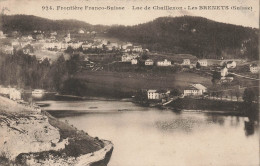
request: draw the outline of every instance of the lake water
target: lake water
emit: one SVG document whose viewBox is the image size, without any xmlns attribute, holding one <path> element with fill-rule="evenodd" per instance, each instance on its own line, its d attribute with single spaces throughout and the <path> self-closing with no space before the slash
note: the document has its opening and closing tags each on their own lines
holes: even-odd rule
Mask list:
<svg viewBox="0 0 260 166">
<path fill-rule="evenodd" d="M 44 108 L 47 110 L 69 110 L 87 112 L 87 114 L 60 118 L 63 122 L 68 119 L 69 123 L 81 130 L 86 131 L 89 135 L 103 139 L 111 140 L 114 145 L 114 150 L 108 166 L 210 166 L 255 166 L 259 165 L 259 134 L 257 128 L 248 130 L 245 129 L 245 122 L 248 118 L 243 117 L 216 115 L 203 112 L 186 110 L 180 113 L 165 110 L 161 110 L 154 108 L 140 107 L 130 102 L 118 101 L 106 101 L 91 100 L 87 101 L 43 101 L 51 105 Z"/>
</svg>

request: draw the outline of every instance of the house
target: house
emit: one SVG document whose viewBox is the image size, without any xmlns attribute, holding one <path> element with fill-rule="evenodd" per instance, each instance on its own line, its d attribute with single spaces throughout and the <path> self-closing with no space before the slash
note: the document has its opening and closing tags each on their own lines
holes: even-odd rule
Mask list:
<svg viewBox="0 0 260 166">
<path fill-rule="evenodd" d="M 164 98 L 169 96 L 170 92 L 171 91 L 165 90 L 148 90 L 147 93 L 148 99 L 151 100 L 160 100 Z"/>
<path fill-rule="evenodd" d="M 204 86 L 200 84 L 192 84 L 186 88 L 185 89 L 183 95 L 186 96 L 197 96 L 201 95 L 207 91 L 207 88 Z"/>
<path fill-rule="evenodd" d="M 143 52 L 142 46 L 133 46 L 132 51 L 135 52 Z"/>
<path fill-rule="evenodd" d="M 57 32 L 51 32 L 50 35 L 52 36 L 56 36 L 57 34 Z"/>
<path fill-rule="evenodd" d="M 83 43 L 84 42 L 68 42 L 68 45 L 72 47 L 73 49 L 77 49 L 81 47 Z"/>
<path fill-rule="evenodd" d="M 86 43 L 82 44 L 82 49 L 85 50 L 89 50 L 87 49 L 92 48 L 92 43 Z"/>
<path fill-rule="evenodd" d="M 151 59 L 147 59 L 146 61 L 145 59 L 145 66 L 152 66 L 154 63 L 155 62 Z"/>
<path fill-rule="evenodd" d="M 124 50 L 129 46 L 131 46 L 132 48 L 133 44 L 128 42 L 127 44 L 122 45 L 122 49 L 124 49 Z"/>
<path fill-rule="evenodd" d="M 260 67 L 256 64 L 251 64 L 250 67 L 250 72 L 254 73 L 258 73 L 260 69 Z"/>
<path fill-rule="evenodd" d="M 136 59 L 132 59 L 131 62 L 132 65 L 136 65 L 138 62 L 138 60 Z"/>
<path fill-rule="evenodd" d="M 84 30 L 81 29 L 77 32 L 80 34 L 84 34 L 85 33 Z"/>
<path fill-rule="evenodd" d="M 221 77 L 220 82 L 221 83 L 227 83 L 232 82 L 234 78 L 232 77 Z"/>
<path fill-rule="evenodd" d="M 205 67 L 209 65 L 208 64 L 206 59 L 201 59 L 197 61 L 200 65 L 201 66 Z"/>
<path fill-rule="evenodd" d="M 190 59 L 183 59 L 183 61 L 182 65 L 190 65 Z"/>
<path fill-rule="evenodd" d="M 57 40 L 56 39 L 56 37 L 54 36 L 50 36 L 50 40 L 53 41 Z"/>
<path fill-rule="evenodd" d="M 26 54 L 30 54 L 34 52 L 34 50 L 33 46 L 29 44 L 30 45 L 26 45 L 26 46 L 22 48 L 23 53 Z"/>
<path fill-rule="evenodd" d="M 111 43 L 107 45 L 106 48 L 110 51 L 112 51 L 114 49 L 118 49 L 119 47 L 118 43 Z"/>
<path fill-rule="evenodd" d="M 163 61 L 157 61 L 157 66 L 170 66 L 171 65 L 171 61 L 169 61 L 166 59 Z"/>
<path fill-rule="evenodd" d="M 226 66 L 229 70 L 229 68 L 235 68 L 236 66 L 236 62 L 234 61 L 228 61 L 226 62 Z"/>
<path fill-rule="evenodd" d="M 66 50 L 68 47 L 69 46 L 68 43 L 64 42 L 62 42 L 61 45 L 61 50 Z"/>
<path fill-rule="evenodd" d="M 123 52 L 131 52 L 133 50 L 134 46 L 127 46 L 124 50 L 123 48 Z"/>
<path fill-rule="evenodd" d="M 201 84 L 193 84 L 191 85 L 200 90 L 202 90 L 202 94 L 203 93 L 207 92 L 207 88 Z"/>
<path fill-rule="evenodd" d="M 42 57 L 38 60 L 40 64 L 41 63 L 45 61 L 45 60 L 49 62 L 50 63 L 51 63 L 51 59 L 49 57 L 45 56 Z"/>
<path fill-rule="evenodd" d="M 2 32 L 4 31 L 0 31 L 0 39 L 6 38 L 6 35 Z"/>
<path fill-rule="evenodd" d="M 38 40 L 43 40 L 44 36 L 43 34 L 37 34 L 35 38 Z"/>
<path fill-rule="evenodd" d="M 56 42 L 47 42 L 43 44 L 43 48 L 48 49 L 60 49 L 63 47 L 61 45 L 63 44 Z"/>
<path fill-rule="evenodd" d="M 70 41 L 71 41 L 70 33 L 68 33 L 66 37 L 64 39 L 66 43 Z"/>
<path fill-rule="evenodd" d="M 223 77 L 224 77 L 228 75 L 228 71 L 227 67 L 223 67 L 225 68 L 222 68 L 220 72 L 222 78 Z"/>
</svg>

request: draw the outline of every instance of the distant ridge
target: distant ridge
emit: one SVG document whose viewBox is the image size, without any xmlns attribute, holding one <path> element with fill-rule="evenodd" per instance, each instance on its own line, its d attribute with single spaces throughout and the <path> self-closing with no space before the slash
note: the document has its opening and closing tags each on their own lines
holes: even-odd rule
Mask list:
<svg viewBox="0 0 260 166">
<path fill-rule="evenodd" d="M 85 22 L 71 19 L 69 20 L 52 20 L 35 16 L 31 15 L 1 15 L 0 26 L 1 29 L 5 32 L 13 31 L 28 32 L 35 30 L 48 31 L 60 31 L 77 30 L 81 28 L 82 28 L 89 31 L 95 30 L 96 31 L 104 31 L 107 27 L 108 26 L 96 25 L 92 25 Z"/>
<path fill-rule="evenodd" d="M 235 25 L 217 22 L 201 17 L 185 16 L 180 17 L 160 17 L 150 22 L 133 26 L 117 26 L 111 27 L 108 31 L 108 36 L 116 37 L 122 40 L 139 43 L 146 46 L 149 50 L 154 51 L 178 53 L 189 53 L 202 58 L 218 58 L 225 56 L 228 58 L 243 58 L 258 59 L 258 37 L 259 33 L 257 29 Z"/>
</svg>

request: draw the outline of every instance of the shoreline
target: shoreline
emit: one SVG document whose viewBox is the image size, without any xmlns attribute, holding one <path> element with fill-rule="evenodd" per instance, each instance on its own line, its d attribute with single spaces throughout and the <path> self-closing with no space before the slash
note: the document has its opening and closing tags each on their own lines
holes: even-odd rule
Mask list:
<svg viewBox="0 0 260 166">
<path fill-rule="evenodd" d="M 145 107 L 156 108 L 163 110 L 170 110 L 177 113 L 184 112 L 189 112 L 186 110 L 193 110 L 193 112 L 201 112 L 209 114 L 216 114 L 228 116 L 232 116 L 249 117 L 254 121 L 258 121 L 258 110 L 259 106 L 258 103 L 252 103 L 250 108 L 246 107 L 244 102 L 238 101 L 215 100 L 203 98 L 178 98 L 165 106 L 161 104 L 153 104 L 153 101 L 149 104 L 134 100 L 133 98 L 115 98 L 103 97 L 83 96 L 85 97 L 74 96 L 68 100 L 67 100 L 70 95 L 61 95 L 61 99 L 56 101 L 79 101 L 77 100 L 71 100 L 77 97 L 81 98 L 80 102 L 81 101 L 93 100 L 102 101 L 112 101 L 127 102 L 131 102 L 141 107 Z M 46 111 L 58 118 L 73 116 L 78 116 L 86 114 L 97 113 L 99 112 L 89 112 L 77 110 L 73 111 L 73 110 L 47 110 Z M 44 101 L 40 104 L 44 105 Z"/>
</svg>

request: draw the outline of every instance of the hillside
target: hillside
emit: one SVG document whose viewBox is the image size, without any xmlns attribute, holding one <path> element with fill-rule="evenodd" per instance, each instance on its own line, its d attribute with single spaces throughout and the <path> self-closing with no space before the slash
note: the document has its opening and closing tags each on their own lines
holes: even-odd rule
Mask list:
<svg viewBox="0 0 260 166">
<path fill-rule="evenodd" d="M 124 41 L 130 41 L 141 45 L 145 48 L 147 48 L 152 51 L 164 52 L 180 54 L 191 54 L 196 56 L 199 58 L 210 58 L 219 59 L 222 57 L 227 58 L 246 58 L 254 60 L 258 60 L 259 51 L 258 48 L 258 36 L 259 34 L 258 29 L 217 22 L 205 18 L 199 17 L 186 16 L 178 17 L 162 17 L 150 22 L 133 26 L 114 26 L 92 25 L 82 21 L 72 20 L 52 20 L 30 15 L 0 15 L 0 29 L 7 33 L 14 31 L 18 31 L 24 34 L 29 33 L 35 30 L 50 31 L 65 31 L 76 32 L 80 29 L 87 30 L 87 31 L 106 32 L 106 37 L 115 38 Z"/>
<path fill-rule="evenodd" d="M 241 58 L 258 59 L 258 29 L 254 29 L 240 26 L 216 22 L 202 17 L 182 16 L 184 17 L 162 17 L 150 22 L 133 26 L 121 26 L 113 27 L 108 30 L 108 36 L 116 37 L 125 41 L 129 41 L 141 44 L 152 51 L 159 51 L 177 53 L 189 53 L 201 58 L 221 58 L 222 56 L 226 58 Z"/>
<path fill-rule="evenodd" d="M 90 31 L 94 30 L 98 32 L 103 31 L 107 28 L 106 26 L 98 25 L 92 25 L 82 21 L 74 20 L 52 20 L 34 16 L 30 15 L 1 15 L 0 25 L 0 29 L 1 29 L 6 33 L 10 32 L 11 31 L 18 31 L 23 33 L 30 32 L 35 31 L 33 30 L 50 31 L 59 31 L 76 30 L 83 29 L 89 31 Z"/>
</svg>

